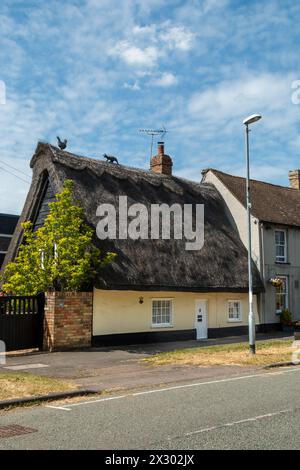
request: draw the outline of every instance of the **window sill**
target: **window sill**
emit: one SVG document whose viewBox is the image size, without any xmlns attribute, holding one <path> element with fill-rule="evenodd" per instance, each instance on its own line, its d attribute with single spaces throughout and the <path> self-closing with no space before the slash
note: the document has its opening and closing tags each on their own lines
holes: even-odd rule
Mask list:
<svg viewBox="0 0 300 470">
<path fill-rule="evenodd" d="M 290 265 L 291 263 L 290 262 L 282 261 L 275 261 L 275 264 L 278 265 Z"/>
<path fill-rule="evenodd" d="M 227 320 L 227 323 L 243 323 L 243 320 Z"/>
<path fill-rule="evenodd" d="M 156 325 L 151 325 L 151 328 L 155 329 L 158 328 L 173 328 L 173 325 L 171 324 L 154 324 Z"/>
</svg>

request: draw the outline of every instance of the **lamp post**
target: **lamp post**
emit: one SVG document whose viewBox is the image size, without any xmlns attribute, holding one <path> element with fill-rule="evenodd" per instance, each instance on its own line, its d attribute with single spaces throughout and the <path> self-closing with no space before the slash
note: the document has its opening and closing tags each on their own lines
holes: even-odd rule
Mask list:
<svg viewBox="0 0 300 470">
<path fill-rule="evenodd" d="M 249 312 L 248 316 L 249 332 L 249 350 L 251 354 L 255 354 L 256 350 L 255 343 L 255 319 L 253 309 L 253 293 L 252 270 L 252 248 L 251 225 L 251 203 L 250 180 L 250 170 L 249 147 L 249 134 L 250 132 L 249 125 L 261 119 L 262 116 L 258 114 L 254 114 L 245 119 L 243 122 L 245 126 L 245 136 L 246 158 L 246 168 L 247 172 L 246 181 L 246 197 L 247 217 L 248 239 L 248 269 L 249 291 Z"/>
</svg>

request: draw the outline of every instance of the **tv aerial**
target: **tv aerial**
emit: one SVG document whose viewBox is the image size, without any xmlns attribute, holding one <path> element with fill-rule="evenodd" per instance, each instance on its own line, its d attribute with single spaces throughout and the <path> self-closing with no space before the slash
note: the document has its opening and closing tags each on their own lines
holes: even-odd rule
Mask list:
<svg viewBox="0 0 300 470">
<path fill-rule="evenodd" d="M 150 158 L 152 157 L 153 147 L 154 136 L 160 136 L 161 140 L 163 138 L 168 131 L 166 129 L 163 125 L 161 129 L 139 129 L 139 132 L 147 135 L 151 136 L 151 143 L 150 154 Z"/>
</svg>

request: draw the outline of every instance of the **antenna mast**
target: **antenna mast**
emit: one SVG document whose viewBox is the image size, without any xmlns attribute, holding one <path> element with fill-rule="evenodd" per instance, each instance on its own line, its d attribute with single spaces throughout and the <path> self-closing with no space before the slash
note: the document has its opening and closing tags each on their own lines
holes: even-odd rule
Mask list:
<svg viewBox="0 0 300 470">
<path fill-rule="evenodd" d="M 163 125 L 161 129 L 139 129 L 139 132 L 147 135 L 151 136 L 150 155 L 150 159 L 152 156 L 153 148 L 153 144 L 154 136 L 155 136 L 159 135 L 162 139 L 167 132 L 168 132 Z"/>
</svg>

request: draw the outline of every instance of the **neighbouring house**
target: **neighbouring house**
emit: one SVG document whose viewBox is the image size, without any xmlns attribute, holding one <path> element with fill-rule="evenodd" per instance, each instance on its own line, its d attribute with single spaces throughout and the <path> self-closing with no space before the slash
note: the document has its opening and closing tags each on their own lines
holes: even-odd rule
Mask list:
<svg viewBox="0 0 300 470">
<path fill-rule="evenodd" d="M 12 260 L 16 254 L 22 239 L 21 221 L 31 220 L 36 228 L 41 226 L 48 212 L 48 204 L 62 188 L 65 178 L 74 180 L 75 200 L 83 207 L 87 223 L 96 229 L 99 218 L 96 213 L 99 204 L 106 203 L 118 206 L 120 196 L 127 196 L 129 205 L 136 203 L 144 204 L 148 209 L 153 204 L 204 204 L 205 240 L 203 248 L 197 251 L 186 251 L 184 239 L 136 239 L 99 240 L 95 235 L 94 243 L 103 251 L 114 251 L 118 255 L 115 261 L 101 271 L 91 287 L 93 292 L 92 344 L 97 345 L 214 337 L 247 332 L 248 314 L 248 295 L 247 252 L 239 236 L 238 231 L 231 223 L 224 201 L 213 184 L 192 182 L 172 175 L 172 159 L 164 153 L 163 142 L 158 145 L 158 154 L 152 158 L 149 170 L 138 169 L 75 155 L 44 143 L 39 143 L 32 159 L 33 179 L 18 226 L 5 262 Z M 254 300 L 256 323 L 260 322 L 256 305 L 264 289 L 257 269 L 254 264 Z"/>
<path fill-rule="evenodd" d="M 261 181 L 251 180 L 251 225 L 253 240 L 253 259 L 260 273 L 264 283 L 265 291 L 259 298 L 259 303 L 258 307 L 261 324 L 267 329 L 279 327 L 280 315 L 283 309 L 289 309 L 292 313 L 294 320 L 300 320 L 300 183 L 300 170 L 289 171 L 290 187 L 286 187 L 267 183 Z M 229 210 L 230 215 L 243 243 L 247 248 L 246 186 L 245 178 L 235 176 L 213 169 L 207 169 L 202 172 L 203 176 L 202 182 L 213 184 L 223 198 Z M 276 288 L 271 281 L 278 278 L 282 281 Z"/>
<path fill-rule="evenodd" d="M 5 256 L 8 250 L 9 245 L 19 218 L 19 215 L 5 214 L 0 213 L 0 270 L 4 260 Z"/>
</svg>

